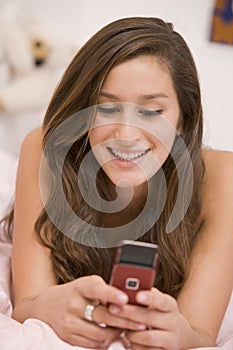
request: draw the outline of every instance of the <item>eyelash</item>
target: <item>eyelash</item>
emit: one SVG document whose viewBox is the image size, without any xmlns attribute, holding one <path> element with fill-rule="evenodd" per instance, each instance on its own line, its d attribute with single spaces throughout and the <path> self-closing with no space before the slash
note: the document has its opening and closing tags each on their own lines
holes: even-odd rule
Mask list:
<svg viewBox="0 0 233 350">
<path fill-rule="evenodd" d="M 162 114 L 163 110 L 162 109 L 158 110 L 156 110 L 142 109 L 138 111 L 142 116 L 147 117 L 155 117 L 161 114 Z M 98 112 L 109 115 L 112 115 L 116 113 L 120 112 L 120 109 L 116 107 L 110 108 L 98 106 L 97 109 Z"/>
<path fill-rule="evenodd" d="M 115 113 L 120 112 L 120 109 L 116 107 L 110 108 L 111 107 L 106 108 L 108 107 L 104 107 L 98 106 L 97 109 L 97 111 L 101 113 L 110 115 Z"/>
<path fill-rule="evenodd" d="M 155 117 L 161 114 L 162 114 L 163 110 L 162 109 L 158 110 L 150 110 L 146 109 L 144 110 L 139 110 L 139 113 L 146 117 Z"/>
</svg>

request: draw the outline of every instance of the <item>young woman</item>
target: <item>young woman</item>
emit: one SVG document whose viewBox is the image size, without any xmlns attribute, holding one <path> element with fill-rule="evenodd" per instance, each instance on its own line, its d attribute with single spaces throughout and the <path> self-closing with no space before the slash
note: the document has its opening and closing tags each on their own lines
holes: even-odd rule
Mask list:
<svg viewBox="0 0 233 350">
<path fill-rule="evenodd" d="M 233 153 L 202 149 L 202 137 L 203 119 L 199 83 L 193 58 L 183 38 L 161 19 L 136 17 L 120 19 L 106 26 L 91 38 L 77 53 L 56 90 L 47 111 L 42 128 L 32 131 L 26 138 L 22 146 L 17 178 L 15 205 L 12 264 L 15 302 L 13 317 L 21 322 L 30 317 L 38 318 L 51 326 L 62 339 L 74 345 L 91 348 L 106 348 L 123 334 L 132 349 L 186 349 L 214 345 L 233 287 L 233 215 L 233 191 L 232 187 L 233 165 Z M 122 238 L 159 244 L 160 250 L 160 262 L 154 288 L 137 293 L 137 305 L 129 304 L 125 293 L 108 284 L 116 246 Z"/>
</svg>

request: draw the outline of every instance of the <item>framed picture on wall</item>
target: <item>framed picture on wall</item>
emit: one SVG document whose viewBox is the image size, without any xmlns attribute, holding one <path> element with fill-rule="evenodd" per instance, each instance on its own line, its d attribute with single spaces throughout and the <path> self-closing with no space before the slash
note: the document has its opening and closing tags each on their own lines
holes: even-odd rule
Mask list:
<svg viewBox="0 0 233 350">
<path fill-rule="evenodd" d="M 216 0 L 212 18 L 211 33 L 210 40 L 214 42 L 229 44 L 233 45 L 233 0 Z"/>
</svg>

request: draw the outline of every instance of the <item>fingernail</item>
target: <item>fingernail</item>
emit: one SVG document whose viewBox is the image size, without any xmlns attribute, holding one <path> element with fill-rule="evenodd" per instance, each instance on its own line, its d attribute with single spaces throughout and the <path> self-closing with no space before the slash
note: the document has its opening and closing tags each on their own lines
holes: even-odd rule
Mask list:
<svg viewBox="0 0 233 350">
<path fill-rule="evenodd" d="M 145 330 L 147 328 L 146 325 L 142 324 L 137 324 L 135 328 L 138 330 Z"/>
<path fill-rule="evenodd" d="M 123 294 L 118 294 L 117 297 L 116 297 L 119 302 L 124 302 L 124 303 L 128 301 L 127 295 Z"/>
<path fill-rule="evenodd" d="M 148 301 L 148 297 L 147 294 L 141 293 L 137 295 L 137 300 L 140 302 L 144 302 Z"/>
<path fill-rule="evenodd" d="M 115 305 L 110 305 L 109 309 L 111 313 L 116 314 L 120 312 L 121 308 L 119 306 Z"/>
</svg>

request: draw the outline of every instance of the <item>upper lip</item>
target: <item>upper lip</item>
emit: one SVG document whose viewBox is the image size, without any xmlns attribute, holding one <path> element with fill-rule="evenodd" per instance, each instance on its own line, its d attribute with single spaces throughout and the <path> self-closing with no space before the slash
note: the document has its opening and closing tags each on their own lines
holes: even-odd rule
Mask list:
<svg viewBox="0 0 233 350">
<path fill-rule="evenodd" d="M 142 153 L 150 149 L 148 148 L 137 149 L 131 148 L 127 148 L 115 147 L 107 146 L 108 149 L 118 151 L 122 153 L 130 154 L 135 153 Z"/>
</svg>

